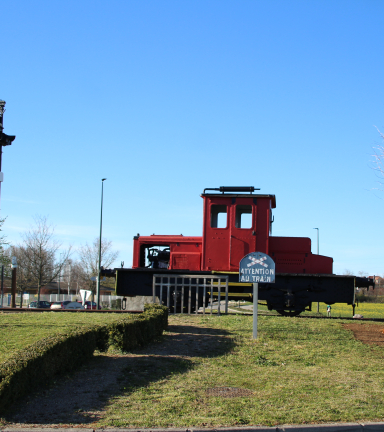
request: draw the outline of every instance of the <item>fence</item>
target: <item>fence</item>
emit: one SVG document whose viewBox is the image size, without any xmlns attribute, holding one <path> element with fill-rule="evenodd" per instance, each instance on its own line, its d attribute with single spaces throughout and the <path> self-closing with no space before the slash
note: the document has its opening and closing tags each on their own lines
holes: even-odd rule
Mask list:
<svg viewBox="0 0 384 432">
<path fill-rule="evenodd" d="M 172 308 L 175 315 L 179 305 L 179 313 L 184 313 L 184 308 L 188 309 L 188 314 L 191 314 L 192 307 L 197 314 L 202 308 L 202 313 L 205 314 L 206 305 L 206 301 L 209 295 L 210 304 L 209 307 L 211 315 L 214 307 L 217 307 L 217 312 L 220 316 L 221 300 L 221 296 L 225 293 L 225 314 L 228 314 L 228 276 L 215 276 L 185 275 L 169 276 L 162 274 L 155 274 L 153 277 L 153 302 L 156 303 L 156 297 L 158 297 L 161 304 L 165 304 L 171 310 Z M 214 299 L 217 300 L 217 304 L 214 306 Z M 173 303 L 171 298 L 173 296 Z M 222 291 L 224 288 L 224 293 Z"/>
<path fill-rule="evenodd" d="M 52 303 L 60 301 L 81 301 L 80 296 L 63 294 L 40 294 L 40 301 L 48 301 Z M 122 297 L 118 296 L 100 296 L 100 304 L 103 309 L 121 309 L 122 301 Z M 22 306 L 26 307 L 33 301 L 37 301 L 37 295 L 25 294 L 23 296 L 23 302 Z M 11 294 L 4 294 L 3 301 L 3 306 L 7 307 L 11 305 Z M 21 296 L 16 296 L 16 304 L 18 308 L 20 305 Z"/>
</svg>

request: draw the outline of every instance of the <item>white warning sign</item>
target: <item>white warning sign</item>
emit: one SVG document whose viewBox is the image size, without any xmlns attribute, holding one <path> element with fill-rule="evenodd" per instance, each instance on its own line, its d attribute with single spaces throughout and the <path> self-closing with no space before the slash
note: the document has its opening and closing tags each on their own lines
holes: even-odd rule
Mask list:
<svg viewBox="0 0 384 432">
<path fill-rule="evenodd" d="M 264 253 L 260 252 L 252 252 L 244 257 L 240 262 L 239 267 L 239 282 L 258 283 L 275 283 L 275 264 L 271 257 Z"/>
</svg>

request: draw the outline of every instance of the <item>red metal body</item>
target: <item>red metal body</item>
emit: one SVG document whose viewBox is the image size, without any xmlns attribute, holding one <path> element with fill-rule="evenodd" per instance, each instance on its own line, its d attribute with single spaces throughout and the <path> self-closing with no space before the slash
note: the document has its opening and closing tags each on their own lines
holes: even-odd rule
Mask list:
<svg viewBox="0 0 384 432">
<path fill-rule="evenodd" d="M 276 200 L 274 195 L 267 195 L 248 193 L 203 193 L 203 233 L 201 237 L 187 237 L 180 235 L 164 235 L 138 236 L 134 237 L 133 268 L 153 267 L 153 262 L 148 262 L 148 249 L 155 248 L 162 250 L 169 248 L 161 262 L 162 268 L 173 270 L 237 272 L 240 260 L 248 253 L 257 251 L 266 253 L 272 257 L 276 265 L 276 273 L 307 274 L 332 274 L 333 259 L 325 256 L 311 254 L 311 239 L 302 237 L 272 237 L 272 209 L 276 207 Z"/>
</svg>

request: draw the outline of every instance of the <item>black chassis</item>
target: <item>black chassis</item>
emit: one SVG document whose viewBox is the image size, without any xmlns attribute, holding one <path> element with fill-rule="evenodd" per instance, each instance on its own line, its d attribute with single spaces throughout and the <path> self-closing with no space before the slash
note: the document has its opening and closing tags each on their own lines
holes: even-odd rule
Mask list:
<svg viewBox="0 0 384 432">
<path fill-rule="evenodd" d="M 355 301 L 355 287 L 364 288 L 374 287 L 374 282 L 372 278 L 364 278 L 346 275 L 310 274 L 276 274 L 275 283 L 269 284 L 259 283 L 259 300 L 266 301 L 269 310 L 286 311 L 293 314 L 297 314 L 305 310 L 311 310 L 311 302 L 320 302 L 328 304 L 343 303 L 354 305 Z M 106 276 L 116 276 L 116 295 L 123 296 L 152 296 L 152 283 L 154 274 L 175 275 L 197 275 L 202 276 L 206 275 L 221 274 L 229 276 L 229 299 L 243 300 L 249 300 L 253 290 L 252 285 L 238 285 L 238 274 L 229 273 L 205 272 L 145 268 L 133 269 L 117 268 L 113 270 L 104 270 L 102 274 Z M 207 295 L 206 302 L 209 300 Z"/>
</svg>

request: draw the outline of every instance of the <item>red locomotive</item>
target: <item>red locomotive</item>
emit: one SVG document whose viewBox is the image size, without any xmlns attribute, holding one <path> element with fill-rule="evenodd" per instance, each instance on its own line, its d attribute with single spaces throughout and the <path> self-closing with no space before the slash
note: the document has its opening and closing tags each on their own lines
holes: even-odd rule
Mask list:
<svg viewBox="0 0 384 432">
<path fill-rule="evenodd" d="M 371 279 L 332 275 L 333 258 L 311 254 L 311 239 L 303 237 L 272 237 L 272 226 L 274 219 L 271 212 L 276 206 L 276 196 L 255 193 L 255 187 L 222 187 L 218 188 L 206 188 L 203 193 L 203 236 L 164 235 L 134 236 L 133 263 L 132 269 L 115 269 L 116 281 L 116 294 L 121 295 L 152 295 L 152 277 L 154 273 L 185 274 L 205 274 L 220 273 L 229 275 L 231 296 L 236 299 L 249 297 L 252 292 L 252 284 L 238 284 L 239 261 L 248 253 L 257 251 L 268 254 L 276 263 L 276 284 L 261 284 L 259 298 L 267 301 L 269 309 L 275 309 L 283 314 L 294 315 L 311 308 L 311 302 L 324 302 L 328 303 L 343 302 L 354 305 L 355 286 L 366 287 L 374 284 Z"/>
</svg>

